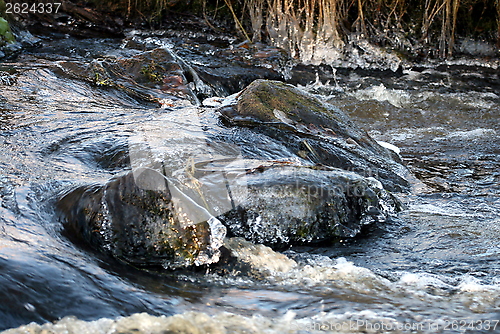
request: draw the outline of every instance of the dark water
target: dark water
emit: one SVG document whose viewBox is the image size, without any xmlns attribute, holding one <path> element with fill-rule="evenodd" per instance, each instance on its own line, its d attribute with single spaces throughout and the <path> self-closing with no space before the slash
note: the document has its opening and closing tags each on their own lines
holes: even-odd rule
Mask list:
<svg viewBox="0 0 500 334">
<path fill-rule="evenodd" d="M 347 112 L 376 139 L 395 145 L 414 176 L 412 194 L 400 195 L 408 208 L 393 222 L 369 228 L 363 236 L 329 247 L 301 247 L 285 251 L 287 258 L 264 248 L 256 265 L 258 276 L 234 275 L 221 276 L 211 273 L 154 273 L 136 269 L 103 256 L 84 245 L 73 243 L 64 232 L 53 208 L 56 196 L 69 186 L 104 181 L 130 167 L 127 157 L 130 140 L 142 129 L 161 132 L 168 125 L 169 132 L 189 125 L 187 121 L 175 117 L 175 111 L 193 107 L 181 102 L 168 109 L 139 101 L 119 91 L 64 77 L 54 69 L 54 62 L 71 59 L 86 61 L 119 50 L 121 40 L 64 40 L 51 42 L 12 63 L 0 65 L 0 329 L 13 328 L 33 321 L 40 323 L 56 321 L 70 315 L 85 321 L 131 315 L 142 311 L 155 316 L 181 314 L 174 322 L 189 323 L 194 328 L 215 321 L 229 328 L 228 332 L 243 332 L 251 327 L 257 332 L 324 332 L 334 325 L 363 321 L 350 332 L 381 332 L 385 330 L 365 324 L 393 324 L 389 332 L 445 332 L 448 328 L 458 332 L 500 332 L 494 321 L 500 319 L 500 167 L 500 83 L 496 63 L 487 61 L 424 66 L 401 73 L 317 68 L 321 79 L 298 87 L 316 94 Z M 144 314 L 128 318 L 137 329 L 153 321 Z M 185 55 L 190 62 L 208 62 L 210 58 L 194 52 Z M 83 330 L 91 325 L 71 319 L 66 321 Z M 452 328 L 446 326 L 461 321 L 470 327 Z M 414 324 L 414 329 L 396 329 L 400 324 Z M 321 323 L 330 325 L 322 329 L 314 327 Z M 109 325 L 105 320 L 100 320 L 102 329 Z M 491 326 L 477 326 L 491 320 Z M 185 312 L 196 311 L 196 317 Z"/>
</svg>

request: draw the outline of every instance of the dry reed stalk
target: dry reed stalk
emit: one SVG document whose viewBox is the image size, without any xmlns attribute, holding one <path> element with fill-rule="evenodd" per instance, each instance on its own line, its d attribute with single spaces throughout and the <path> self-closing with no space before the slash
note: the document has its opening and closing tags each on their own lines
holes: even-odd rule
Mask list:
<svg viewBox="0 0 500 334">
<path fill-rule="evenodd" d="M 340 12 L 339 8 L 343 0 L 267 0 L 267 17 L 266 24 L 270 39 L 274 45 L 279 46 L 290 51 L 293 57 L 298 58 L 305 62 L 314 61 L 317 56 L 325 52 L 327 45 L 330 50 L 332 46 L 341 46 L 342 40 L 339 32 Z"/>
<path fill-rule="evenodd" d="M 342 19 L 341 9 L 341 4 L 342 0 L 322 0 L 320 6 L 321 10 L 319 18 L 320 23 L 318 25 L 320 28 L 318 34 L 318 38 L 326 42 L 332 42 L 335 47 L 339 47 L 343 44 L 342 39 L 340 33 L 339 23 Z"/>
<path fill-rule="evenodd" d="M 460 5 L 460 0 L 455 0 L 453 1 L 452 14 L 451 28 L 450 35 L 450 42 L 448 51 L 448 55 L 451 56 L 452 54 L 455 40 L 456 26 L 458 10 Z"/>
<path fill-rule="evenodd" d="M 439 14 L 445 5 L 445 0 L 439 0 L 444 2 L 440 3 L 437 1 L 429 0 L 425 0 L 425 7 L 422 25 L 422 41 L 426 44 L 430 42 L 429 39 L 429 35 L 430 27 L 434 20 L 437 14 Z"/>
<path fill-rule="evenodd" d="M 360 28 L 359 29 L 362 35 L 362 37 L 366 37 L 367 36 L 367 32 L 365 20 L 362 0 L 358 0 L 357 2 L 358 10 L 358 16 L 357 21 L 359 25 Z"/>
<path fill-rule="evenodd" d="M 444 11 L 442 19 L 441 30 L 441 35 L 439 41 L 439 56 L 442 58 L 452 55 L 453 51 L 455 33 L 456 25 L 456 19 L 460 0 L 444 0 Z"/>
<path fill-rule="evenodd" d="M 402 28 L 401 21 L 402 23 L 402 18 L 406 11 L 405 10 L 405 0 L 395 0 L 391 7 L 390 5 L 391 10 L 387 16 L 387 20 L 384 26 L 384 28 L 389 29 L 391 25 L 391 18 L 394 14 L 395 18 L 395 22 L 398 27 L 398 28 Z M 399 12 L 398 8 L 400 8 Z"/>
<path fill-rule="evenodd" d="M 500 48 L 500 0 L 496 0 L 496 4 L 497 18 L 497 47 Z"/>
<path fill-rule="evenodd" d="M 230 1 L 231 0 L 224 0 L 224 1 L 226 5 L 229 9 L 237 26 L 240 30 L 244 36 L 246 40 L 250 42 L 251 40 L 248 35 L 246 31 L 238 18 L 236 14 Z M 162 1 L 164 0 L 159 0 Z"/>
<path fill-rule="evenodd" d="M 253 35 L 252 38 L 252 42 L 261 42 L 261 33 L 263 25 L 264 8 L 264 4 L 265 4 L 264 0 L 247 0 L 244 5 L 247 6 L 249 12 Z"/>
</svg>

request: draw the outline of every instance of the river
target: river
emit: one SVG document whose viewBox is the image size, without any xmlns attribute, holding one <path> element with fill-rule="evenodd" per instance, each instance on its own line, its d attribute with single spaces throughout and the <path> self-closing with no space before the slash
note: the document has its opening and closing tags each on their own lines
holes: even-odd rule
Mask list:
<svg viewBox="0 0 500 334">
<path fill-rule="evenodd" d="M 412 192 L 399 195 L 407 207 L 395 220 L 370 227 L 361 236 L 326 247 L 294 247 L 279 254 L 264 247 L 259 255 L 266 260 L 256 264 L 258 275 L 220 275 L 214 272 L 162 272 L 141 270 L 114 260 L 68 238 L 54 209 L 54 197 L 69 185 L 102 182 L 131 167 L 126 157 L 130 138 L 145 128 L 160 131 L 167 121 L 182 126 L 164 107 L 138 100 L 123 92 L 61 75 L 54 63 L 71 60 L 86 61 L 119 51 L 123 41 L 43 37 L 45 46 L 31 50 L 15 60 L 0 65 L 0 331 L 27 325 L 5 333 L 40 333 L 44 327 L 56 333 L 127 333 L 133 332 L 161 333 L 161 328 L 184 333 L 318 333 L 326 332 L 379 333 L 500 332 L 500 136 L 500 86 L 498 62 L 470 60 L 423 64 L 406 70 L 390 71 L 334 68 L 327 66 L 297 68 L 288 73 L 289 81 L 345 111 L 376 140 L 395 145 L 412 174 Z M 185 57 L 187 63 L 198 65 L 209 58 Z M 174 108 L 189 108 L 184 100 L 168 102 Z M 216 45 L 197 40 L 198 45 Z M 58 322 L 41 328 L 38 324 Z M 180 46 L 168 40 L 174 49 Z"/>
</svg>

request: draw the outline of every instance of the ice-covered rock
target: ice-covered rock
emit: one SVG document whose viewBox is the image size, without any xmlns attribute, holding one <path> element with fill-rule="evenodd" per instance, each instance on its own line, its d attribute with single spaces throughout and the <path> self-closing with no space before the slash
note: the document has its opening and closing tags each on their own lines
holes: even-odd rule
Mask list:
<svg viewBox="0 0 500 334">
<path fill-rule="evenodd" d="M 113 178 L 104 185 L 83 186 L 70 190 L 60 198 L 57 204 L 62 213 L 65 227 L 71 236 L 88 243 L 95 248 L 134 265 L 160 265 L 167 268 L 179 268 L 213 263 L 219 260 L 219 251 L 226 233 L 225 227 L 214 217 L 183 194 L 162 175 L 153 170 L 145 170 L 130 172 Z"/>
<path fill-rule="evenodd" d="M 256 80 L 241 93 L 236 104 L 224 107 L 220 109 L 222 116 L 229 124 L 251 128 L 253 132 L 262 133 L 276 140 L 302 158 L 307 159 L 313 163 L 339 168 L 356 172 L 364 176 L 375 176 L 389 191 L 405 191 L 409 189 L 409 184 L 405 177 L 407 170 L 393 153 L 380 145 L 363 130 L 354 124 L 347 115 L 337 108 L 322 102 L 316 98 L 290 85 L 275 81 L 263 80 Z"/>
</svg>

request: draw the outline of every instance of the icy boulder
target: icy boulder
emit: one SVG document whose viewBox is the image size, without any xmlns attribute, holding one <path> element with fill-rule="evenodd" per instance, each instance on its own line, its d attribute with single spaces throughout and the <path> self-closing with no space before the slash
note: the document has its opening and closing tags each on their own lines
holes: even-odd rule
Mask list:
<svg viewBox="0 0 500 334">
<path fill-rule="evenodd" d="M 58 208 L 63 214 L 64 226 L 70 235 L 89 244 L 95 248 L 116 258 L 135 265 L 160 266 L 171 269 L 210 264 L 218 261 L 226 230 L 224 226 L 204 209 L 186 197 L 162 175 L 152 170 L 145 169 L 138 171 L 130 172 L 114 178 L 103 185 L 82 186 L 67 192 L 58 200 Z"/>
<path fill-rule="evenodd" d="M 409 183 L 405 178 L 407 171 L 396 154 L 380 145 L 363 130 L 355 125 L 345 113 L 290 85 L 278 81 L 256 80 L 242 91 L 235 103 L 221 108 L 220 112 L 227 123 L 232 126 L 249 127 L 255 132 L 263 134 L 277 141 L 295 153 L 298 157 L 309 160 L 311 163 L 334 167 L 355 172 L 364 176 L 373 176 L 383 184 L 385 189 L 392 191 L 409 191 Z"/>
<path fill-rule="evenodd" d="M 295 245 L 332 241 L 336 239 L 356 236 L 361 230 L 363 226 L 375 222 L 383 222 L 401 209 L 401 204 L 393 195 L 385 191 L 378 180 L 363 177 L 355 173 L 333 168 L 282 166 L 255 171 L 246 175 L 243 186 L 247 188 L 244 198 L 234 195 L 232 200 L 240 205 L 225 214 L 218 217 L 228 228 L 228 234 L 244 238 L 255 243 L 259 243 L 279 248 Z M 238 189 L 238 182 L 234 182 L 232 189 Z M 243 194 L 234 190 L 234 194 Z"/>
</svg>

